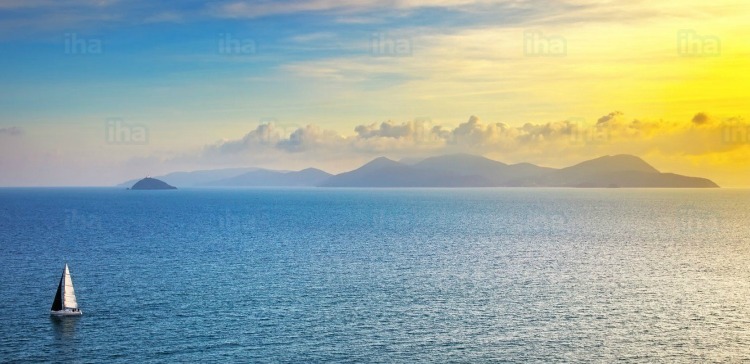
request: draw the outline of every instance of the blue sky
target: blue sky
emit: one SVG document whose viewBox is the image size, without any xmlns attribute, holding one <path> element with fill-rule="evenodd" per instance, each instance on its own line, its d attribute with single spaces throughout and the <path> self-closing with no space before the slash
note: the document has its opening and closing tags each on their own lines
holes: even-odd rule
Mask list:
<svg viewBox="0 0 750 364">
<path fill-rule="evenodd" d="M 338 173 L 382 154 L 396 159 L 454 152 L 476 153 L 507 162 L 525 161 L 559 167 L 604 154 L 635 153 L 663 170 L 709 177 L 724 185 L 747 185 L 748 172 L 739 167 L 748 161 L 746 86 L 749 52 L 747 22 L 750 6 L 741 1 L 667 1 L 661 2 L 572 0 L 560 1 L 401 1 L 348 3 L 333 1 L 184 1 L 174 4 L 157 2 L 12 0 L 0 2 L 0 167 L 0 185 L 109 185 L 138 176 L 181 170 L 243 166 L 292 169 L 314 166 Z M 706 114 L 708 123 L 693 122 L 697 114 Z M 148 137 L 141 140 L 131 135 L 142 132 Z M 606 126 L 598 120 L 612 114 Z"/>
</svg>

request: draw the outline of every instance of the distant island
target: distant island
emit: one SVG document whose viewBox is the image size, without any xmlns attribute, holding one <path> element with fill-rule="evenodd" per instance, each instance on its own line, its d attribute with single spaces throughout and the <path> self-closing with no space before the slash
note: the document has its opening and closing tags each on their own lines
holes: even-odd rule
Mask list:
<svg viewBox="0 0 750 364">
<path fill-rule="evenodd" d="M 283 171 L 254 168 L 207 170 L 171 173 L 158 178 L 181 186 L 198 187 L 557 187 L 604 188 L 719 188 L 717 184 L 706 178 L 685 176 L 671 173 L 662 173 L 638 157 L 630 155 L 604 156 L 561 169 L 537 166 L 529 163 L 507 164 L 480 156 L 468 154 L 451 154 L 416 160 L 395 161 L 384 157 L 379 157 L 354 170 L 334 175 L 314 168 L 309 168 L 299 171 Z M 148 179 L 160 182 L 173 189 L 166 183 L 153 178 L 147 178 L 136 183 L 133 187 Z M 122 185 L 130 185 L 134 181 L 128 181 Z"/>
<path fill-rule="evenodd" d="M 178 188 L 168 184 L 165 182 L 155 178 L 146 177 L 140 180 L 134 184 L 130 189 L 133 190 L 173 190 Z"/>
</svg>

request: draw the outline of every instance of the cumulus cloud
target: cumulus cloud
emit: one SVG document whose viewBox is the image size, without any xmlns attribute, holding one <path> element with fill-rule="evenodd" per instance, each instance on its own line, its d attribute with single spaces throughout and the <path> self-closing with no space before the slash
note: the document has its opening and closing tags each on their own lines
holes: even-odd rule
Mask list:
<svg viewBox="0 0 750 364">
<path fill-rule="evenodd" d="M 288 138 L 280 140 L 275 147 L 291 152 L 301 152 L 318 149 L 328 149 L 335 148 L 343 143 L 345 138 L 333 131 L 321 129 L 319 126 L 311 125 L 296 129 L 290 134 Z"/>
<path fill-rule="evenodd" d="M 597 122 L 597 124 L 601 124 L 609 122 L 619 117 L 623 116 L 623 112 L 615 111 L 599 118 Z"/>
<path fill-rule="evenodd" d="M 655 153 L 666 155 L 697 155 L 730 151 L 750 144 L 748 133 L 750 125 L 741 118 L 730 118 L 722 122 L 710 123 L 710 118 L 701 112 L 691 120 L 675 121 L 631 119 L 621 112 L 615 111 L 602 116 L 593 123 L 573 119 L 542 123 L 526 123 L 517 127 L 500 122 L 485 123 L 476 115 L 453 127 L 438 125 L 427 119 L 399 122 L 387 121 L 356 126 L 351 134 L 344 134 L 315 125 L 296 128 L 286 134 L 272 123 L 261 124 L 240 139 L 220 141 L 204 148 L 204 156 L 217 157 L 237 157 L 262 154 L 268 158 L 301 155 L 307 158 L 356 155 L 363 156 L 386 155 L 397 158 L 409 156 L 461 152 L 501 156 L 505 161 L 550 160 L 562 155 L 572 159 L 608 154 L 628 153 L 640 155 Z"/>
<path fill-rule="evenodd" d="M 445 142 L 451 132 L 439 125 L 435 125 L 430 119 L 418 119 L 400 123 L 389 121 L 356 126 L 354 130 L 356 134 L 348 138 L 351 148 L 358 152 L 369 153 L 383 153 L 395 150 L 405 152 L 426 151 L 438 149 L 444 147 Z"/>
<path fill-rule="evenodd" d="M 22 128 L 14 126 L 10 126 L 12 127 L 4 127 L 0 128 L 0 135 L 16 136 L 20 136 L 25 132 Z"/>
<path fill-rule="evenodd" d="M 280 141 L 281 137 L 280 133 L 271 122 L 266 124 L 261 124 L 255 129 L 246 134 L 244 137 L 238 140 L 224 140 L 208 146 L 204 148 L 206 154 L 217 154 L 221 155 L 236 154 L 254 150 L 261 150 L 266 148 L 275 146 Z"/>
<path fill-rule="evenodd" d="M 697 125 L 707 124 L 710 120 L 709 116 L 705 113 L 704 112 L 700 112 L 696 114 L 695 114 L 693 118 L 692 117 L 692 122 Z"/>
<path fill-rule="evenodd" d="M 354 128 L 359 138 L 374 138 L 381 137 L 394 138 L 396 139 L 408 137 L 414 134 L 415 131 L 418 126 L 414 123 L 395 124 L 391 121 L 387 121 L 379 124 L 375 123 L 368 125 L 360 125 Z"/>
</svg>

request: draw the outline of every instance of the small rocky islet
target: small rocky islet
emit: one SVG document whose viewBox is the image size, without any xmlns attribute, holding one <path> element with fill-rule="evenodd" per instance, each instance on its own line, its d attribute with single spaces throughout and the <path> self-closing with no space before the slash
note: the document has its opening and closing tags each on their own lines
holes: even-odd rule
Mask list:
<svg viewBox="0 0 750 364">
<path fill-rule="evenodd" d="M 146 177 L 135 183 L 129 190 L 171 190 L 178 189 L 174 186 L 172 186 L 161 180 L 149 177 Z"/>
</svg>

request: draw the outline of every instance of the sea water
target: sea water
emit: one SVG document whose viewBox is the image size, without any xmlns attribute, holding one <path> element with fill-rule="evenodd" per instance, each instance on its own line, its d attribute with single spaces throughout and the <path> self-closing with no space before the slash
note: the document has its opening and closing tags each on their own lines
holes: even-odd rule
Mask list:
<svg viewBox="0 0 750 364">
<path fill-rule="evenodd" d="M 8 362 L 372 362 L 677 362 L 750 361 L 750 190 L 596 189 L 182 189 L 174 191 L 129 191 L 111 188 L 29 188 L 0 190 L 0 294 L 3 312 L 0 327 L 0 362 Z M 49 311 L 65 261 L 70 265 L 82 318 L 50 318 Z"/>
</svg>

